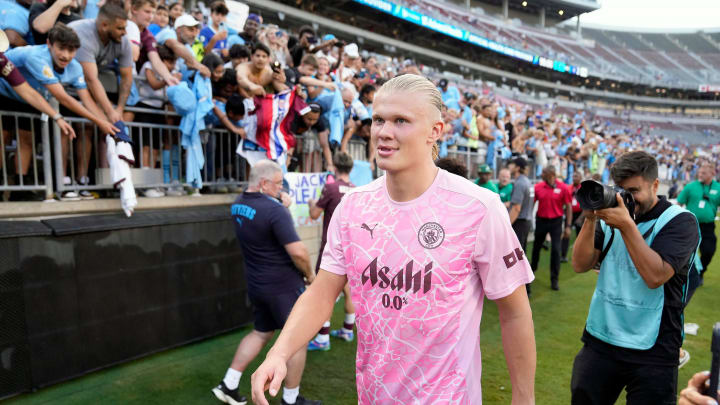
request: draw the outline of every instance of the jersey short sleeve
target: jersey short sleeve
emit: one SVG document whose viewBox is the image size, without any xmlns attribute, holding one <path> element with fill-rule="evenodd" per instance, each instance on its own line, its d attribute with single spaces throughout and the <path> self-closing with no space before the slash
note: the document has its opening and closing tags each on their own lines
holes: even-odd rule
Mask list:
<svg viewBox="0 0 720 405">
<path fill-rule="evenodd" d="M 489 299 L 496 300 L 509 295 L 518 287 L 532 281 L 534 277 L 527 259 L 512 228 L 507 211 L 498 197 L 488 202 L 488 211 L 477 234 L 476 243 L 473 256 L 473 262 L 482 282 L 483 288 Z"/>
<path fill-rule="evenodd" d="M 347 274 L 344 250 L 341 234 L 341 226 L 342 208 L 346 199 L 343 199 L 337 207 L 329 223 L 327 233 L 327 243 L 323 252 L 320 268 L 338 275 L 345 275 Z"/>
<path fill-rule="evenodd" d="M 324 209 L 326 209 L 331 200 L 332 193 L 330 189 L 331 186 L 327 183 L 323 188 L 321 195 L 319 199 L 316 204 L 317 207 Z"/>
<path fill-rule="evenodd" d="M 41 85 L 49 85 L 59 83 L 59 79 L 55 74 L 51 61 L 51 58 L 43 57 L 36 52 L 32 52 L 34 53 L 25 59 L 25 67 L 35 80 L 36 79 Z M 49 50 L 44 50 L 47 52 L 49 57 Z"/>
<path fill-rule="evenodd" d="M 130 43 L 139 46 L 141 41 L 140 30 L 136 23 L 132 21 L 128 20 L 126 28 L 126 36 Z"/>
<path fill-rule="evenodd" d="M 0 51 L 0 73 L 5 80 L 13 87 L 19 86 L 26 81 L 22 75 L 10 60 Z"/>
<path fill-rule="evenodd" d="M 171 29 L 168 27 L 166 27 L 159 32 L 156 37 L 156 40 L 158 44 L 164 45 L 166 41 L 172 39 L 177 40 L 177 35 L 175 31 L 176 30 Z"/>
<path fill-rule="evenodd" d="M 79 62 L 73 60 L 66 69 L 66 75 L 67 75 L 64 79 L 65 83 L 69 84 L 77 90 L 86 89 L 87 85 L 84 78 L 84 73 L 82 68 Z"/>
</svg>

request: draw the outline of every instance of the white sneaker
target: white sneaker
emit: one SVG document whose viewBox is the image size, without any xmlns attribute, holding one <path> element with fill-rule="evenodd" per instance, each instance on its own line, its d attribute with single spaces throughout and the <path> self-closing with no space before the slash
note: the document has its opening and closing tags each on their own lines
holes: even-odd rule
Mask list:
<svg viewBox="0 0 720 405">
<path fill-rule="evenodd" d="M 164 192 L 157 188 L 151 188 L 153 189 L 148 189 L 143 192 L 144 196 L 150 198 L 157 198 L 166 196 Z"/>
<path fill-rule="evenodd" d="M 681 352 L 682 354 L 680 355 L 678 368 L 682 368 L 683 366 L 689 362 L 690 358 L 690 354 L 688 351 L 681 348 Z"/>
<path fill-rule="evenodd" d="M 200 189 L 193 189 L 193 191 L 191 195 L 191 197 L 200 197 L 203 195 L 200 193 Z"/>
<path fill-rule="evenodd" d="M 87 190 L 83 190 L 79 192 L 79 195 L 80 199 L 85 200 L 91 200 L 95 199 L 95 195 L 90 192 L 90 191 Z"/>
<path fill-rule="evenodd" d="M 186 195 L 186 194 L 182 188 L 176 187 L 171 187 L 167 189 L 166 194 L 168 196 L 172 196 L 177 197 Z"/>
<path fill-rule="evenodd" d="M 78 193 L 74 191 L 65 191 L 67 192 L 63 193 L 60 199 L 64 201 L 78 201 L 81 199 Z"/>
</svg>

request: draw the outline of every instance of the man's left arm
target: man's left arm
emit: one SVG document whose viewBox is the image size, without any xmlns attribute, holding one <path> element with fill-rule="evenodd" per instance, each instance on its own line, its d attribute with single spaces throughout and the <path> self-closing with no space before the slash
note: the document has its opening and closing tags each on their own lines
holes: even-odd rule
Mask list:
<svg viewBox="0 0 720 405">
<path fill-rule="evenodd" d="M 536 367 L 536 350 L 532 315 L 526 291 L 524 286 L 519 286 L 514 292 L 507 296 L 496 300 L 501 328 L 503 347 L 512 385 L 512 404 L 534 404 L 534 383 Z"/>
<path fill-rule="evenodd" d="M 131 90 L 133 80 L 132 67 L 119 67 L 120 77 L 120 85 L 118 93 L 118 101 L 116 110 L 121 116 L 123 112 L 128 98 Z"/>
<path fill-rule="evenodd" d="M 114 123 L 122 119 L 121 115 L 114 109 L 108 98 L 104 88 L 99 79 L 97 64 L 94 62 L 79 62 L 81 63 L 86 83 L 92 97 L 105 114 L 110 122 Z"/>
</svg>

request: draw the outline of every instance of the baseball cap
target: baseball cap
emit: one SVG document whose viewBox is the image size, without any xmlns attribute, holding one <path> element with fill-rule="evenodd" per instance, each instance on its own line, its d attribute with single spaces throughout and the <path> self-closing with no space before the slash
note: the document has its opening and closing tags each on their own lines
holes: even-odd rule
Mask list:
<svg viewBox="0 0 720 405">
<path fill-rule="evenodd" d="M 0 52 L 4 52 L 8 50 L 10 44 L 6 34 L 5 34 L 3 30 L 0 30 Z"/>
<path fill-rule="evenodd" d="M 357 44 L 353 43 L 349 43 L 351 44 L 346 45 L 344 49 L 344 53 L 351 58 L 357 58 L 361 55 L 359 55 L 359 50 Z"/>
<path fill-rule="evenodd" d="M 247 18 L 247 20 L 251 20 L 256 22 L 260 24 L 262 24 L 262 19 L 259 15 L 254 13 L 250 13 Z"/>
<path fill-rule="evenodd" d="M 514 164 L 519 167 L 524 169 L 525 168 L 527 167 L 527 161 L 525 158 L 521 157 L 516 157 L 516 158 L 510 161 L 510 163 Z"/>
<path fill-rule="evenodd" d="M 444 78 L 438 82 L 439 87 L 443 87 L 447 86 L 448 82 L 448 80 Z"/>
<path fill-rule="evenodd" d="M 481 173 L 492 173 L 492 169 L 486 164 L 481 164 L 479 165 L 478 166 L 478 172 Z"/>
<path fill-rule="evenodd" d="M 324 41 L 328 41 L 337 38 L 332 34 L 327 34 L 322 37 L 323 42 Z"/>
<path fill-rule="evenodd" d="M 186 26 L 190 27 L 194 27 L 199 25 L 200 24 L 195 18 L 190 15 L 186 14 L 183 14 L 175 21 L 174 26 L 175 29 Z"/>
</svg>

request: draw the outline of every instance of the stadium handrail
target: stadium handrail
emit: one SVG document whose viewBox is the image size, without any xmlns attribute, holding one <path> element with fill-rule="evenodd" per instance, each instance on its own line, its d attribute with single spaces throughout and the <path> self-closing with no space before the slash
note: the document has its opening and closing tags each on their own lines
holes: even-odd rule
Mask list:
<svg viewBox="0 0 720 405">
<path fill-rule="evenodd" d="M 245 0 L 249 5 L 276 12 L 281 12 L 287 15 L 326 27 L 352 36 L 361 37 L 365 39 L 435 59 L 444 61 L 485 73 L 514 80 L 520 81 L 546 89 L 557 90 L 594 97 L 652 104 L 697 107 L 720 107 L 720 101 L 694 100 L 685 100 L 673 98 L 659 98 L 644 96 L 636 96 L 608 91 L 602 91 L 555 83 L 529 77 L 464 60 L 460 58 L 411 44 L 345 24 L 308 12 L 269 0 Z"/>
</svg>

